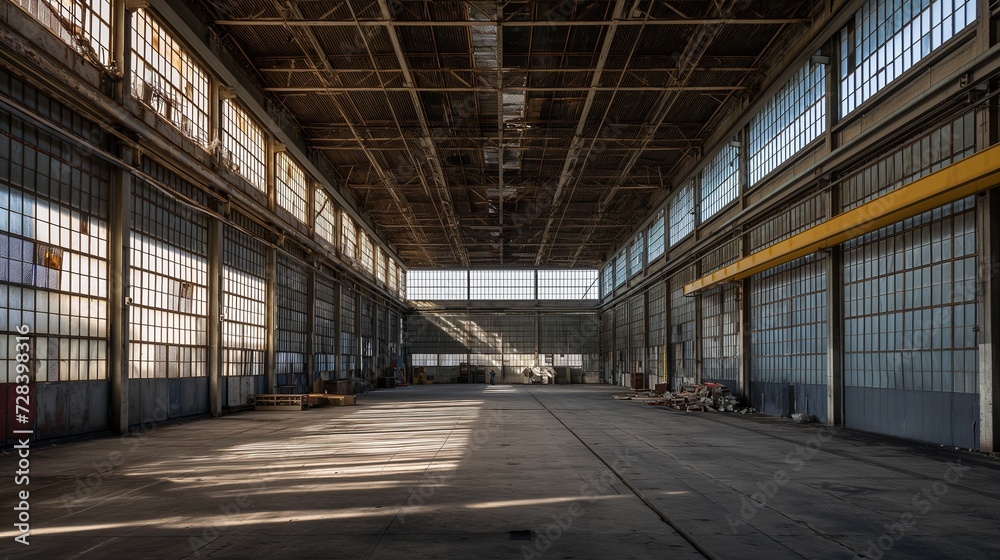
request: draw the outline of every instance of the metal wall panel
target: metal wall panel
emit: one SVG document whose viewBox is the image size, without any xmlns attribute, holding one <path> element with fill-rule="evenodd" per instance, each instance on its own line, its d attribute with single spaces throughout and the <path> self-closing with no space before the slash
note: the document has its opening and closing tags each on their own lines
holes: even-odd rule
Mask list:
<svg viewBox="0 0 1000 560">
<path fill-rule="evenodd" d="M 275 365 L 276 383 L 280 389 L 283 385 L 292 392 L 300 393 L 308 390 L 309 380 L 305 370 L 306 355 L 308 351 L 308 316 L 310 303 L 308 299 L 308 276 L 304 267 L 298 260 L 280 253 L 277 260 L 275 300 L 277 309 Z"/>
<path fill-rule="evenodd" d="M 111 170 L 101 160 L 7 112 L 0 109 L 0 327 L 4 332 L 0 358 L 6 363 L 14 362 L 16 327 L 23 324 L 30 328 L 36 416 L 27 423 L 17 422 L 12 392 L 0 391 L 0 404 L 7 404 L 0 418 L 0 445 L 13 429 L 33 429 L 40 439 L 107 430 L 108 242 L 109 199 Z M 102 134 L 99 128 L 65 107 L 0 70 L 0 90 L 73 133 L 98 140 Z M 16 370 L 12 366 L 0 375 L 0 388 L 14 381 Z"/>
</svg>

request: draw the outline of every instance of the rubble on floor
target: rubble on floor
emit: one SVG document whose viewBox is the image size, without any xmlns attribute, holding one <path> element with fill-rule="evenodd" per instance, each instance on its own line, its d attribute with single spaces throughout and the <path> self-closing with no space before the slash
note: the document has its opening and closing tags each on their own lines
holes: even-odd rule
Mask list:
<svg viewBox="0 0 1000 560">
<path fill-rule="evenodd" d="M 656 406 L 664 406 L 688 412 L 696 411 L 703 412 L 738 412 L 742 414 L 751 414 L 757 412 L 753 407 L 741 407 L 739 397 L 731 394 L 724 384 L 717 383 L 694 384 L 683 385 L 680 391 L 672 392 L 668 390 L 661 393 L 654 391 L 644 391 L 622 395 L 614 395 L 614 400 L 632 400 L 642 402 L 647 405 Z M 661 384 L 657 388 L 664 388 Z"/>
</svg>

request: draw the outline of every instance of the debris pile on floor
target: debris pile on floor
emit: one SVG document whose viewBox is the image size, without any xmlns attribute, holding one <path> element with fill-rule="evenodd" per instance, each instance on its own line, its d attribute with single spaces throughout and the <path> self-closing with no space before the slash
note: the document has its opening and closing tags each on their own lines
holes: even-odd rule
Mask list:
<svg viewBox="0 0 1000 560">
<path fill-rule="evenodd" d="M 708 411 L 717 412 L 738 412 L 742 414 L 748 414 L 758 412 L 751 407 L 740 408 L 740 398 L 732 395 L 724 385 L 719 383 L 684 384 L 679 392 L 664 391 L 662 394 L 654 391 L 645 391 L 621 395 L 613 395 L 615 400 L 633 400 L 656 406 L 665 406 L 689 412 L 696 411 L 704 412 Z"/>
</svg>

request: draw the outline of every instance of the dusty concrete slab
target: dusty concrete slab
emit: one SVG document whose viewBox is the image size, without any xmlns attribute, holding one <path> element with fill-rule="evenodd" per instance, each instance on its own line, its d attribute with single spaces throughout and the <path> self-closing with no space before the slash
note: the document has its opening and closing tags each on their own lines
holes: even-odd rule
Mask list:
<svg viewBox="0 0 1000 560">
<path fill-rule="evenodd" d="M 0 455 L 1 495 L 9 520 L 1 534 L 2 552 L 10 558 L 210 558 L 507 559 L 706 558 L 658 516 L 657 510 L 700 544 L 711 558 L 898 558 L 999 557 L 1000 462 L 975 455 L 813 425 L 710 414 L 675 413 L 609 397 L 616 389 L 596 386 L 454 386 L 414 386 L 362 395 L 359 406 L 323 408 L 300 412 L 253 412 L 180 424 L 148 425 L 136 436 L 49 445 L 35 443 L 31 453 L 31 546 L 13 542 L 15 455 Z M 512 540 L 511 531 L 528 531 L 529 540 Z"/>
</svg>

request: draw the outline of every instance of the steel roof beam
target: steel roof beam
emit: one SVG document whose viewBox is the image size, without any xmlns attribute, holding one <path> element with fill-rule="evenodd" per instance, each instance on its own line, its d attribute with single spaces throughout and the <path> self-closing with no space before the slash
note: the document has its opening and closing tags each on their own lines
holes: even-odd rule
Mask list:
<svg viewBox="0 0 1000 560">
<path fill-rule="evenodd" d="M 735 25 L 778 25 L 802 23 L 809 23 L 813 20 L 806 18 L 711 18 L 641 19 L 591 20 L 512 21 L 478 20 L 421 20 L 407 21 L 379 19 L 375 20 L 288 20 L 280 18 L 254 18 L 252 19 L 228 19 L 212 21 L 214 25 L 229 27 L 258 27 L 265 26 L 288 27 L 387 27 L 392 28 L 415 27 L 455 27 L 496 26 L 499 22 L 505 27 L 533 28 L 615 26 L 639 26 L 643 25 L 664 26 Z"/>
<path fill-rule="evenodd" d="M 504 86 L 503 90 L 510 91 L 539 92 L 556 92 L 560 93 L 573 92 L 593 93 L 600 92 L 645 92 L 728 92 L 746 90 L 746 86 L 736 85 L 727 85 L 723 86 L 624 86 L 620 87 L 600 86 L 560 87 L 525 86 Z M 310 87 L 268 87 L 263 89 L 268 92 L 287 94 L 306 93 L 339 93 L 384 91 L 389 92 L 485 92 L 496 93 L 497 89 L 493 87 L 429 87 L 421 86 L 353 87 L 342 86 L 320 87 Z"/>
</svg>

